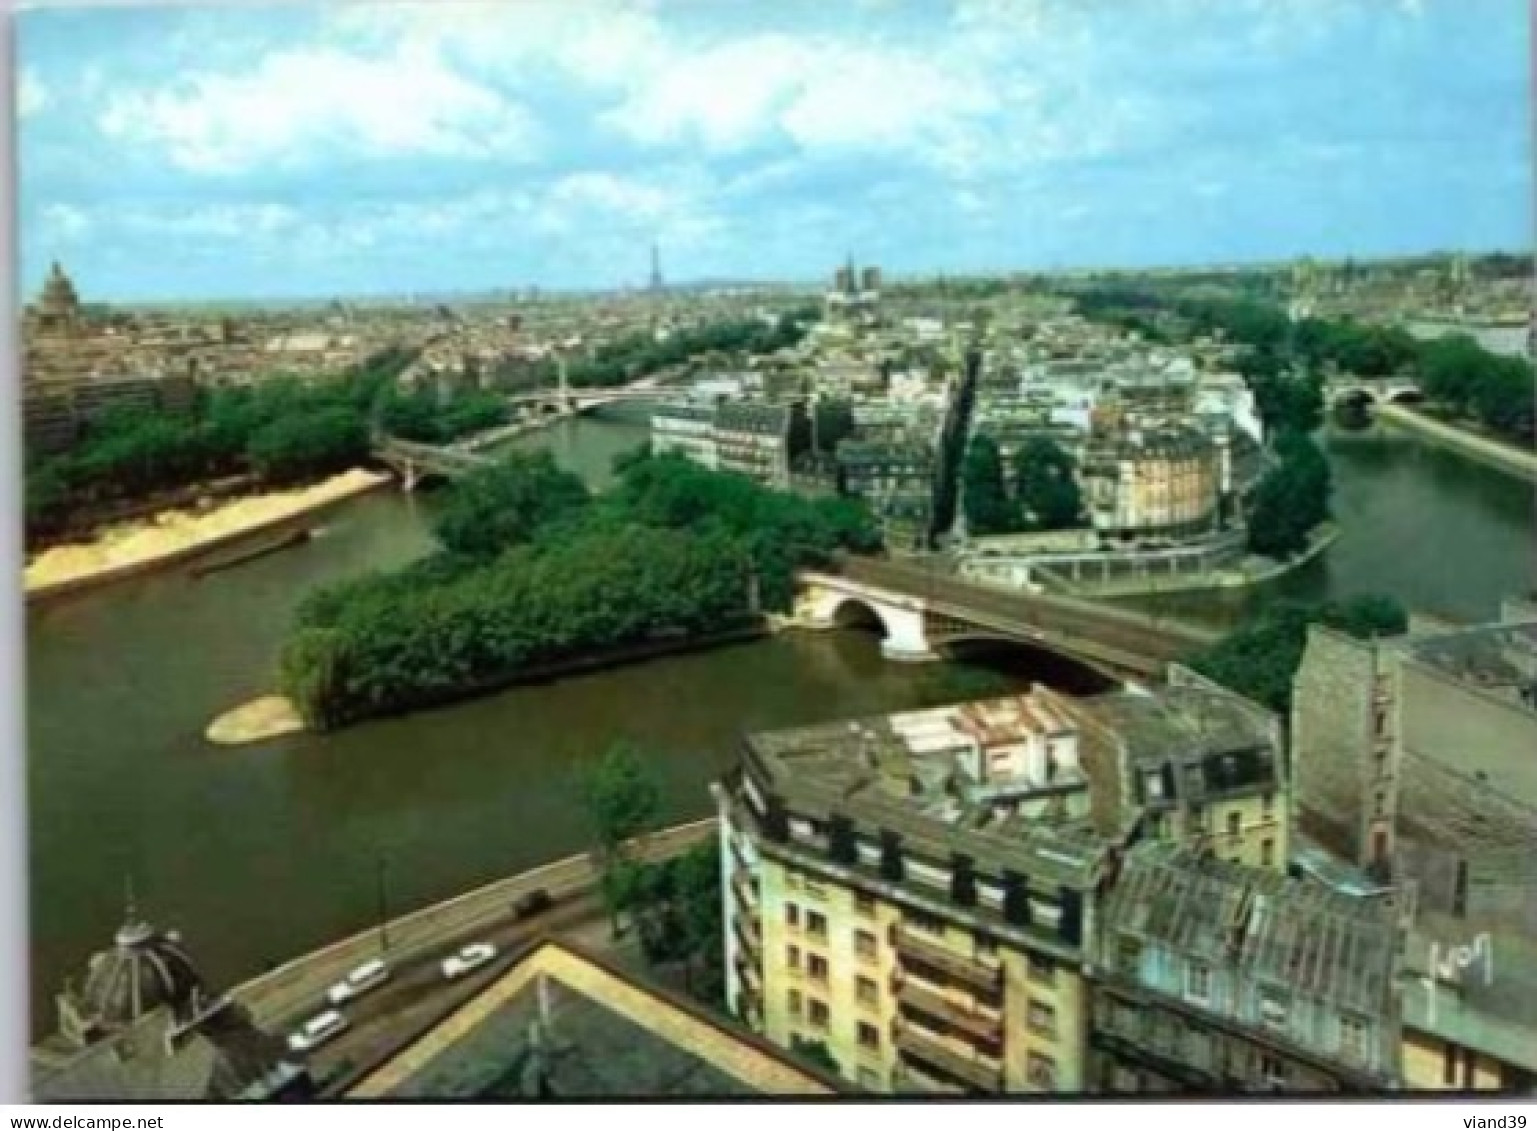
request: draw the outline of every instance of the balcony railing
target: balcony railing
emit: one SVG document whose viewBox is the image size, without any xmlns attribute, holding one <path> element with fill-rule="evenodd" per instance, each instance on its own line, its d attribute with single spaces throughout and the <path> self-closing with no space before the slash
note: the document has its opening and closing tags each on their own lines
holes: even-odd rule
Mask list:
<svg viewBox="0 0 1537 1131">
<path fill-rule="evenodd" d="M 940 943 L 904 927 L 899 927 L 894 935 L 899 958 L 915 960 L 969 986 L 979 988 L 989 993 L 996 993 L 1001 985 L 1002 967 L 996 958 L 990 959 L 968 956 L 949 950 Z"/>
<path fill-rule="evenodd" d="M 895 1043 L 905 1061 L 918 1067 L 920 1071 L 931 1075 L 937 1072 L 941 1078 L 948 1077 L 970 1088 L 989 1093 L 1001 1092 L 1003 1083 L 1001 1061 L 966 1048 L 963 1042 L 947 1038 L 909 1020 L 898 1023 Z"/>
<path fill-rule="evenodd" d="M 735 965 L 743 983 L 749 988 L 755 996 L 761 997 L 763 990 L 762 978 L 755 962 L 738 954 Z"/>
<path fill-rule="evenodd" d="M 906 1010 L 915 1011 L 951 1026 L 975 1038 L 997 1044 L 1003 1041 L 1002 1015 L 991 1009 L 973 1007 L 969 1008 L 924 985 L 920 981 L 909 978 L 902 983 L 897 994 L 899 1004 Z"/>
<path fill-rule="evenodd" d="M 900 1071 L 900 1077 L 896 1083 L 896 1090 L 900 1092 L 918 1092 L 928 1094 L 955 1095 L 963 1095 L 968 1091 L 967 1087 L 933 1073 L 927 1071 L 918 1063 L 911 1061 L 902 1061 Z"/>
<path fill-rule="evenodd" d="M 745 908 L 754 909 L 758 907 L 757 893 L 749 874 L 743 870 L 739 869 L 734 871 L 731 883 L 741 906 Z"/>
<path fill-rule="evenodd" d="M 762 953 L 763 946 L 761 934 L 754 915 L 748 912 L 738 911 L 730 917 L 737 928 L 740 939 L 746 944 L 746 948 L 755 958 Z"/>
</svg>

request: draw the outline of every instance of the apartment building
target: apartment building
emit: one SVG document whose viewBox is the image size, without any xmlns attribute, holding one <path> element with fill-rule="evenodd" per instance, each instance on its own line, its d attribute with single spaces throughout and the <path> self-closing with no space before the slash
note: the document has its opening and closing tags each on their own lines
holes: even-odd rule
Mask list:
<svg viewBox="0 0 1537 1131">
<path fill-rule="evenodd" d="M 1143 839 L 1178 844 L 1225 861 L 1284 872 L 1289 859 L 1288 794 L 1281 720 L 1270 711 L 1178 665 L 1171 672 L 1170 684 L 1155 696 L 1125 690 L 1080 700 L 1062 698 L 1062 706 L 1082 729 L 1084 767 L 1094 784 L 1096 825 L 1103 834 L 1124 840 Z"/>
<path fill-rule="evenodd" d="M 1097 431 L 1086 446 L 1079 473 L 1086 505 L 1093 525 L 1103 538 L 1127 541 L 1183 538 L 1210 532 L 1218 524 L 1222 471 L 1217 446 L 1206 436 L 1190 428 L 1172 428 L 1151 432 L 1132 427 L 1114 427 Z"/>
<path fill-rule="evenodd" d="M 790 487 L 790 472 L 794 443 L 793 429 L 798 418 L 806 419 L 802 404 L 775 404 L 742 400 L 721 402 L 716 411 L 714 425 L 718 465 L 721 470 L 743 474 L 769 487 L 786 490 Z"/>
<path fill-rule="evenodd" d="M 676 452 L 703 466 L 713 469 L 718 466 L 718 447 L 715 435 L 715 410 L 712 405 L 700 403 L 670 405 L 655 411 L 651 421 L 651 446 L 654 453 L 659 455 Z"/>
<path fill-rule="evenodd" d="M 823 1042 L 845 1079 L 871 1090 L 926 1093 L 1081 1092 L 1088 1019 L 1083 963 L 1093 893 L 1103 870 L 1106 850 L 1088 828 L 1089 799 L 1072 722 L 1045 696 L 1034 693 L 1016 698 L 749 736 L 739 773 L 716 790 L 722 823 L 729 998 L 738 1017 L 779 1045 Z"/>
<path fill-rule="evenodd" d="M 767 486 L 783 490 L 790 488 L 792 461 L 804 444 L 810 426 L 802 402 L 776 403 L 737 399 L 667 405 L 654 411 L 651 420 L 651 444 L 655 453 L 678 452 L 706 467 L 743 474 Z"/>
<path fill-rule="evenodd" d="M 1386 903 L 1351 898 L 1275 872 L 1232 864 L 1177 844 L 1146 842 L 1128 852 L 1102 902 L 1094 944 L 1090 1087 L 1106 1092 L 1381 1092 L 1397 1084 L 1400 1033 L 1395 975 L 1401 928 L 1394 908 Z"/>
<path fill-rule="evenodd" d="M 903 547 L 925 546 L 932 529 L 937 458 L 937 447 L 931 441 L 916 438 L 880 440 L 862 439 L 844 439 L 837 445 L 836 458 L 839 479 L 845 492 L 866 502 L 872 513 L 882 522 L 888 545 Z"/>
</svg>

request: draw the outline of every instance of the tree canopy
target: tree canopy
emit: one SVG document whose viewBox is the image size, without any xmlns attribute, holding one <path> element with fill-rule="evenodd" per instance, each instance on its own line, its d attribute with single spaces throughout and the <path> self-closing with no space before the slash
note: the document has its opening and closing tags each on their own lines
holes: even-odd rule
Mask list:
<svg viewBox="0 0 1537 1131">
<path fill-rule="evenodd" d="M 638 747 L 628 741 L 619 741 L 610 745 L 598 759 L 588 767 L 583 780 L 583 801 L 594 843 L 604 858 L 618 855 L 625 843 L 655 829 L 661 807 L 661 790 L 647 757 Z"/>
<path fill-rule="evenodd" d="M 961 465 L 962 499 L 968 532 L 976 537 L 1010 532 L 1018 528 L 1019 516 L 1006 491 L 1003 462 L 996 442 L 990 436 L 978 435 L 971 440 Z"/>
<path fill-rule="evenodd" d="M 1208 649 L 1189 659 L 1189 666 L 1217 682 L 1283 715 L 1290 710 L 1294 678 L 1303 656 L 1309 624 L 1323 624 L 1362 639 L 1403 634 L 1408 628 L 1408 613 L 1396 599 L 1372 594 L 1319 605 L 1284 601 L 1274 603 Z"/>
<path fill-rule="evenodd" d="M 1083 521 L 1083 505 L 1072 458 L 1062 447 L 1049 437 L 1033 436 L 1025 441 L 1015 455 L 1016 499 L 1023 528 L 1034 531 L 1052 531 L 1076 527 Z"/>
<path fill-rule="evenodd" d="M 722 631 L 765 611 L 789 608 L 795 568 L 838 549 L 867 550 L 879 547 L 879 530 L 861 504 L 847 499 L 807 500 L 670 455 L 629 460 L 612 491 L 595 499 L 545 457 L 520 457 L 452 486 L 440 525 L 445 551 L 394 573 L 379 573 L 321 589 L 299 605 L 280 668 L 283 688 L 312 726 L 335 727 L 365 717 L 440 703 L 503 684 L 525 670 L 598 652 Z"/>
<path fill-rule="evenodd" d="M 1255 491 L 1248 517 L 1248 546 L 1255 553 L 1282 559 L 1307 547 L 1311 531 L 1330 516 L 1331 473 L 1326 459 L 1312 438 L 1294 431 L 1286 431 L 1276 440 L 1275 449 L 1279 460 L 1262 478 Z"/>
<path fill-rule="evenodd" d="M 590 495 L 580 479 L 558 468 L 550 452 L 512 454 L 491 466 L 471 472 L 456 483 L 438 514 L 434 532 L 447 551 L 486 559 L 530 540 L 546 525 L 570 514 L 587 503 Z"/>
</svg>

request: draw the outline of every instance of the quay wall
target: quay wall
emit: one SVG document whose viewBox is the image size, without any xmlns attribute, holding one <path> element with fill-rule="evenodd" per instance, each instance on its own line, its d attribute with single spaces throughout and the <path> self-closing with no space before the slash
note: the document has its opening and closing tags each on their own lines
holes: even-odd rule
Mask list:
<svg viewBox="0 0 1537 1131">
<path fill-rule="evenodd" d="M 284 1016 L 308 1002 L 361 963 L 379 956 L 384 933 L 388 936 L 390 954 L 396 957 L 444 945 L 466 934 L 510 919 L 516 900 L 542 888 L 559 903 L 593 888 L 600 873 L 588 854 L 577 854 L 504 878 L 388 920 L 382 932 L 379 924 L 295 958 L 232 989 L 229 996 L 247 1008 L 258 1023 Z M 631 842 L 640 858 L 653 863 L 668 859 L 717 835 L 717 818 L 712 817 L 664 829 Z"/>
</svg>

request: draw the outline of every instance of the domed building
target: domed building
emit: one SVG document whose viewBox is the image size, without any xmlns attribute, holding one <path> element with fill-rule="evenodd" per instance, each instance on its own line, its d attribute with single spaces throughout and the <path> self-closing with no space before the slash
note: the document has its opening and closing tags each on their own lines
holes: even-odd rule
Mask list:
<svg viewBox="0 0 1537 1131">
<path fill-rule="evenodd" d="M 89 958 L 82 978 L 69 980 L 57 998 L 57 1030 L 32 1050 L 33 1091 L 39 1101 L 108 1100 L 274 1099 L 303 1094 L 309 1080 L 303 1068 L 286 1061 L 283 1041 L 254 1027 L 245 1011 L 227 996 L 210 994 L 176 931 L 160 931 L 138 915 L 130 900 L 127 916 L 109 946 Z"/>
<path fill-rule="evenodd" d="M 55 261 L 45 282 L 39 300 L 27 313 L 32 333 L 52 334 L 71 334 L 80 327 L 82 320 L 81 304 L 74 285 L 59 263 Z"/>
<path fill-rule="evenodd" d="M 131 1026 L 146 1015 L 164 1007 L 180 1022 L 196 1016 L 209 1004 L 202 980 L 176 932 L 160 932 L 130 911 L 128 918 L 116 933 L 112 946 L 90 957 L 83 983 L 78 989 L 70 984 L 56 999 L 60 1035 L 80 1047 Z"/>
</svg>

